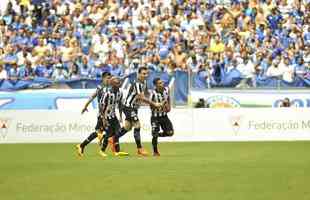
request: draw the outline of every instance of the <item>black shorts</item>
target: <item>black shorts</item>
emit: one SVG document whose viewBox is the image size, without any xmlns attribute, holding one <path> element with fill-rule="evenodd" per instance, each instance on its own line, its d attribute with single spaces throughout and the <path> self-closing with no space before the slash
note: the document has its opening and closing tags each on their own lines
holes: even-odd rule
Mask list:
<svg viewBox="0 0 310 200">
<path fill-rule="evenodd" d="M 118 132 L 120 128 L 120 124 L 119 120 L 115 117 L 111 119 L 108 119 L 107 122 L 107 127 L 105 129 L 106 132 L 109 137 L 113 136 Z"/>
<path fill-rule="evenodd" d="M 152 130 L 152 134 L 156 134 L 159 133 L 160 129 L 161 128 L 163 132 L 169 132 L 173 131 L 173 127 L 172 123 L 168 117 L 167 114 L 166 116 L 158 117 L 156 117 L 152 116 L 151 119 Z"/>
<path fill-rule="evenodd" d="M 95 129 L 97 131 L 103 131 L 104 129 L 101 115 L 100 114 L 97 118 L 97 123 Z"/>
<path fill-rule="evenodd" d="M 132 122 L 135 122 L 139 121 L 138 114 L 138 109 L 129 107 L 123 107 L 123 112 L 125 115 L 125 120 Z"/>
</svg>

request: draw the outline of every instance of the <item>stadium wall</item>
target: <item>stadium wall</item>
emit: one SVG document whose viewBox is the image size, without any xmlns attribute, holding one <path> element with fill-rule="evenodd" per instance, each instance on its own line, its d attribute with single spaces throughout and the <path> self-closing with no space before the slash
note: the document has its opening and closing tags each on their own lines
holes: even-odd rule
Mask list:
<svg viewBox="0 0 310 200">
<path fill-rule="evenodd" d="M 220 90 L 190 90 L 190 100 L 193 102 L 197 102 L 199 98 L 204 98 L 211 108 L 219 108 L 226 107 L 224 108 L 247 107 L 279 107 L 279 103 L 286 97 L 290 98 L 292 104 L 296 107 L 310 107 L 310 94 L 308 90 L 256 90 L 233 90 L 231 89 L 227 90 L 224 89 Z M 80 110 L 90 96 L 96 89 L 45 89 L 43 90 L 28 90 L 12 92 L 0 92 L 0 110 L 19 110 L 23 109 L 32 110 L 42 109 L 55 110 Z M 97 101 L 93 101 L 93 102 L 89 109 L 97 109 Z M 177 95 L 177 91 L 175 91 L 175 95 Z"/>
<path fill-rule="evenodd" d="M 289 98 L 291 103 L 294 107 L 310 107 L 310 95 L 309 90 L 302 89 L 280 90 L 272 90 L 264 89 L 266 90 L 253 89 L 241 90 L 231 89 L 227 90 L 223 89 L 219 90 L 195 90 L 191 91 L 191 98 L 192 102 L 197 102 L 201 98 L 203 98 L 210 108 L 224 108 L 249 107 L 253 108 L 263 107 L 268 108 L 275 107 L 279 107 L 279 106 L 284 98 Z"/>
<path fill-rule="evenodd" d="M 310 140 L 310 109 L 306 108 L 264 108 L 256 109 L 250 108 L 228 109 L 185 109 L 173 109 L 170 116 L 175 128 L 175 135 L 171 138 L 165 138 L 160 141 L 269 141 L 292 140 Z M 86 138 L 94 129 L 96 118 L 96 111 L 93 110 L 83 115 L 78 111 L 66 110 L 21 110 L 17 111 L 11 110 L 2 110 L 0 117 L 0 143 L 54 143 L 79 142 Z M 142 108 L 139 114 L 142 124 L 142 141 L 151 141 L 150 112 L 148 108 Z M 133 142 L 133 134 L 129 133 L 120 140 L 123 142 Z"/>
</svg>

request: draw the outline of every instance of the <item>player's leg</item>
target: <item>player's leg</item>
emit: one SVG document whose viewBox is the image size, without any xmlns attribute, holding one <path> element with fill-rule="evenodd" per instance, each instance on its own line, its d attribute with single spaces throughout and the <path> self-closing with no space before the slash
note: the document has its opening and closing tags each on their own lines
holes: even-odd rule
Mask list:
<svg viewBox="0 0 310 200">
<path fill-rule="evenodd" d="M 79 156 L 83 156 L 85 147 L 96 138 L 97 138 L 98 134 L 98 132 L 103 131 L 103 126 L 101 117 L 98 117 L 97 119 L 96 128 L 95 126 L 95 131 L 90 134 L 83 142 L 77 145 L 76 146 L 77 152 Z"/>
<path fill-rule="evenodd" d="M 107 155 L 105 152 L 106 149 L 108 145 L 108 140 L 110 136 L 111 131 L 110 128 L 111 127 L 108 127 L 106 128 L 107 134 L 104 135 L 103 140 L 101 145 L 101 149 L 100 149 L 99 153 L 101 157 L 106 157 Z"/>
<path fill-rule="evenodd" d="M 174 131 L 173 126 L 171 120 L 167 117 L 169 116 L 163 116 L 165 117 L 161 117 L 160 122 L 161 129 L 163 130 L 163 131 L 159 133 L 159 137 L 170 137 L 174 135 Z"/>
<path fill-rule="evenodd" d="M 116 118 L 114 118 L 113 122 L 113 126 L 111 131 L 112 133 L 112 137 L 110 137 L 116 139 L 116 134 L 119 133 L 120 127 L 120 123 L 118 119 Z M 114 153 L 115 156 L 126 156 L 130 155 L 126 152 L 122 152 L 120 151 L 119 140 L 119 136 L 118 139 L 117 145 L 118 147 L 116 147 L 116 143 L 115 141 L 113 145 L 114 147 L 114 151 L 115 149 Z M 131 126 L 130 123 L 129 125 Z M 117 151 L 116 149 L 117 148 Z"/>
<path fill-rule="evenodd" d="M 102 141 L 103 139 L 104 133 L 104 129 L 101 115 L 100 114 L 97 118 L 96 131 L 97 129 L 97 137 L 99 146 L 101 146 Z"/>
<path fill-rule="evenodd" d="M 151 117 L 152 134 L 152 138 L 153 154 L 155 156 L 160 156 L 158 149 L 158 140 L 160 127 L 157 119 L 155 118 L 157 117 Z"/>
<path fill-rule="evenodd" d="M 81 143 L 77 145 L 76 144 L 77 151 L 79 156 L 83 156 L 85 147 L 92 141 L 96 138 L 97 138 L 97 132 L 95 132 L 97 131 L 93 132 Z"/>
<path fill-rule="evenodd" d="M 119 130 L 115 135 L 114 139 L 115 151 L 116 153 L 121 151 L 120 150 L 119 138 L 126 134 L 127 132 L 131 130 L 132 126 L 132 113 L 130 108 L 126 108 L 126 106 L 123 110 L 123 111 L 125 115 L 125 123 L 123 127 L 119 129 Z"/>
<path fill-rule="evenodd" d="M 108 145 L 109 143 L 112 152 L 114 153 L 116 152 L 115 149 L 115 135 L 119 132 L 121 127 L 118 118 L 114 117 L 116 118 L 113 118 L 113 123 L 112 121 L 113 126 L 111 132 L 112 130 L 112 133 L 108 140 Z"/>
<path fill-rule="evenodd" d="M 125 113 L 125 123 L 123 127 L 121 128 L 120 129 L 117 134 L 119 138 L 121 137 L 131 130 L 132 126 L 132 116 L 136 115 L 133 112 L 132 114 L 132 109 L 126 107 L 123 110 L 124 115 Z"/>
<path fill-rule="evenodd" d="M 140 128 L 140 122 L 138 118 L 136 118 L 138 119 L 133 122 L 134 132 L 134 137 L 137 148 L 137 154 L 143 156 L 147 156 L 148 154 L 148 152 L 147 151 L 143 149 L 141 141 Z"/>
<path fill-rule="evenodd" d="M 114 141 L 115 151 L 116 153 L 121 151 L 120 150 L 119 138 L 123 136 L 124 134 L 128 132 L 128 130 L 131 130 L 132 125 L 130 121 L 126 120 L 125 121 L 124 127 L 123 127 L 120 129 L 119 130 L 114 137 Z"/>
<path fill-rule="evenodd" d="M 115 136 L 117 132 L 120 128 L 120 124 L 117 118 L 114 118 L 109 120 L 108 125 L 106 129 L 107 134 L 105 136 L 103 140 L 101 148 L 101 152 L 105 152 L 106 149 L 109 143 L 109 140 Z M 113 143 L 111 148 L 113 148 L 112 150 L 112 152 L 116 152 L 113 150 L 114 148 L 114 143 Z"/>
</svg>

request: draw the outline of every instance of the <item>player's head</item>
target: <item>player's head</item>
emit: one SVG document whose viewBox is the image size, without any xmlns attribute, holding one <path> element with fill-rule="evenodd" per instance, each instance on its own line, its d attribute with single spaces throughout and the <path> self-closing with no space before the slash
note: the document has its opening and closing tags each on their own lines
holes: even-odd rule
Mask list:
<svg viewBox="0 0 310 200">
<path fill-rule="evenodd" d="M 161 91 L 162 90 L 164 89 L 164 83 L 161 79 L 157 77 L 158 78 L 154 78 L 153 81 L 153 83 L 156 89 Z"/>
<path fill-rule="evenodd" d="M 148 68 L 146 67 L 140 67 L 138 70 L 138 79 L 141 81 L 147 80 L 146 79 L 148 76 Z"/>
<path fill-rule="evenodd" d="M 108 85 L 109 84 L 109 80 L 111 77 L 111 73 L 109 72 L 103 72 L 102 75 L 102 82 L 104 85 Z"/>
<path fill-rule="evenodd" d="M 121 86 L 121 82 L 120 78 L 119 78 L 115 76 L 111 77 L 110 81 L 109 81 L 111 86 L 114 88 L 119 88 Z"/>
</svg>

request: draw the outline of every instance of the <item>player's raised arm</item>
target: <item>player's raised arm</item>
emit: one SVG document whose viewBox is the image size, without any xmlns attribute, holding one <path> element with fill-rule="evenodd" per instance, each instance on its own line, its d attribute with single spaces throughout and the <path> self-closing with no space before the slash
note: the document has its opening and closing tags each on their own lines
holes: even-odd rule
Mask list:
<svg viewBox="0 0 310 200">
<path fill-rule="evenodd" d="M 144 91 L 140 85 L 136 85 L 137 95 L 138 102 L 139 101 L 143 102 L 145 103 L 156 108 L 158 108 L 162 106 L 161 104 L 157 103 L 156 103 L 152 101 L 148 98 L 145 95 L 145 89 Z"/>
<path fill-rule="evenodd" d="M 169 89 L 167 87 L 167 99 L 164 105 L 164 108 L 166 112 L 170 112 L 171 110 L 171 102 Z"/>
</svg>

